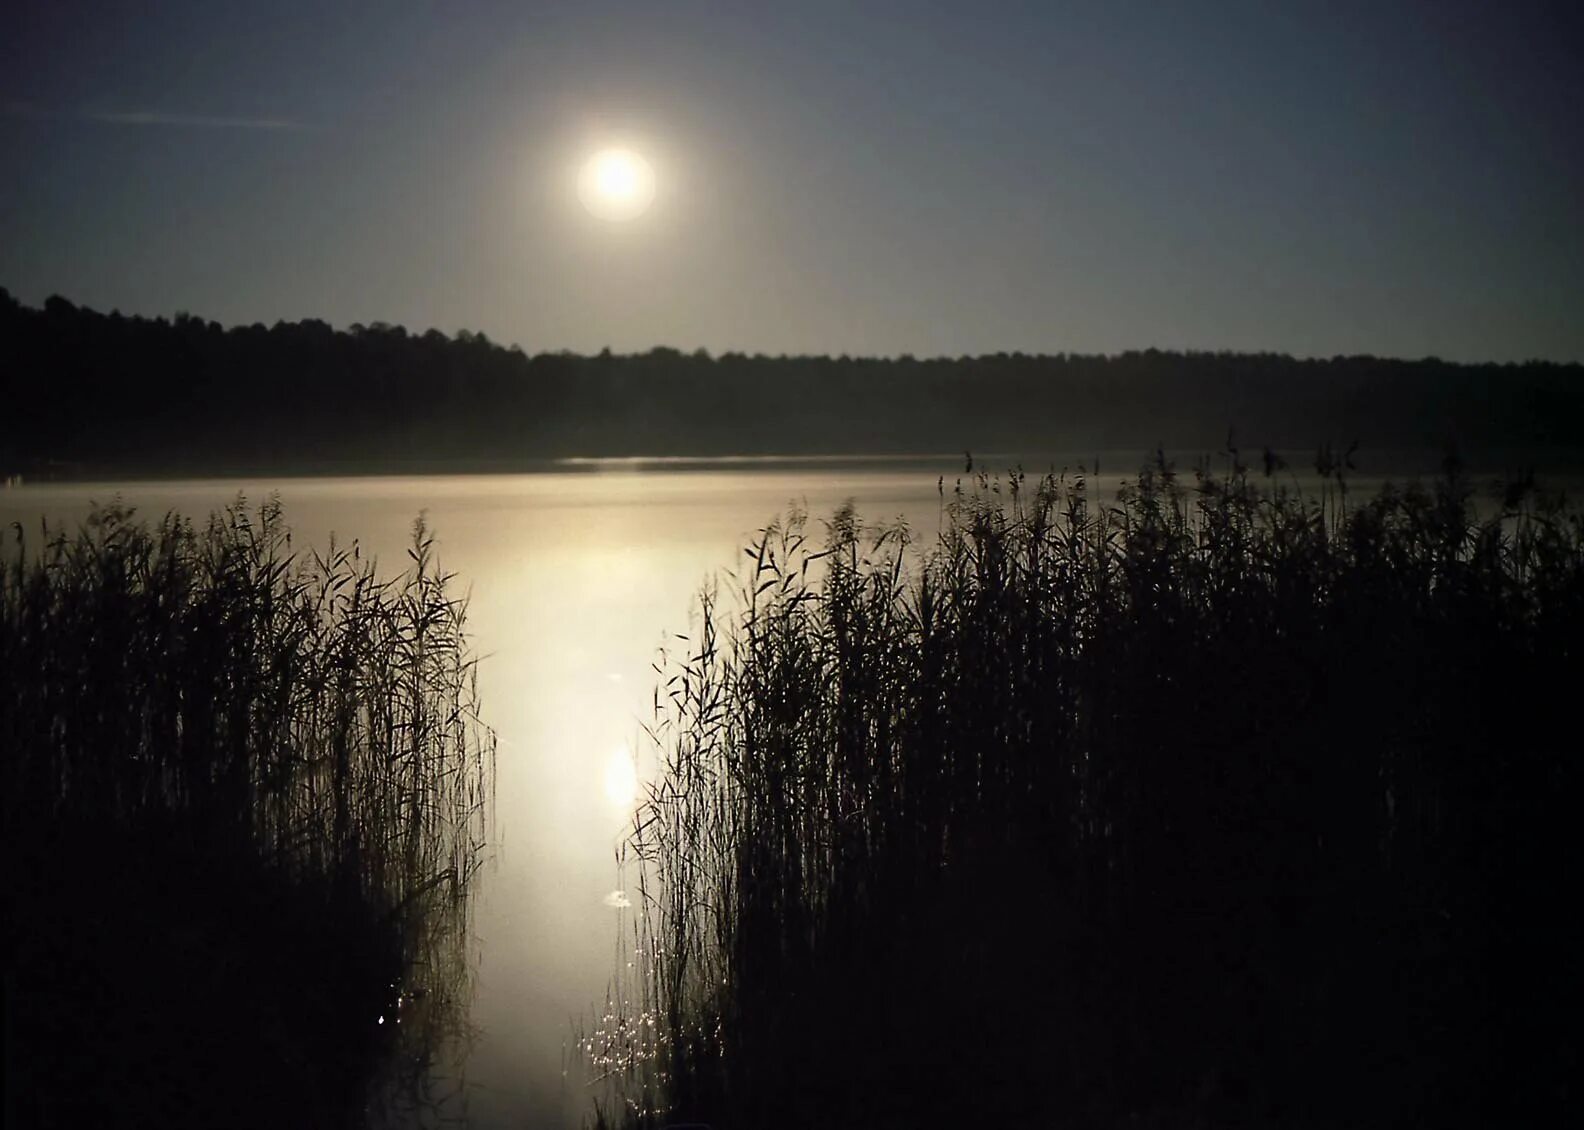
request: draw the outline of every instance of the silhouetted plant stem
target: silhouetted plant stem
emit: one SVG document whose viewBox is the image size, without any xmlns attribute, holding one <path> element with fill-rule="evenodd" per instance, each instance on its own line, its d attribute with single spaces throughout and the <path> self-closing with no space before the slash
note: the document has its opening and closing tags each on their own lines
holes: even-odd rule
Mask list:
<svg viewBox="0 0 1584 1130">
<path fill-rule="evenodd" d="M 1506 486 L 1483 508 L 1456 467 L 1432 489 L 1391 487 L 1364 501 L 1347 493 L 1348 456 L 1322 449 L 1317 497 L 1253 479 L 1234 451 L 1229 472 L 1179 475 L 1162 454 L 1105 505 L 1090 497 L 1085 476 L 975 476 L 944 497 L 946 521 L 935 546 L 912 552 L 903 529 L 865 529 L 847 507 L 813 540 L 801 513 L 769 526 L 747 552 L 733 605 L 707 593 L 684 653 L 665 660 L 653 734 L 664 763 L 627 847 L 644 895 L 632 983 L 583 1043 L 599 1070 L 621 1080 L 628 1118 L 697 1117 L 728 1126 L 1032 1124 L 1463 1124 L 1552 1115 L 1565 1106 L 1576 1042 L 1549 982 L 1578 976 L 1580 935 L 1555 904 L 1577 852 L 1567 830 L 1578 795 L 1569 695 L 1584 671 L 1584 517 L 1557 501 Z"/>
</svg>

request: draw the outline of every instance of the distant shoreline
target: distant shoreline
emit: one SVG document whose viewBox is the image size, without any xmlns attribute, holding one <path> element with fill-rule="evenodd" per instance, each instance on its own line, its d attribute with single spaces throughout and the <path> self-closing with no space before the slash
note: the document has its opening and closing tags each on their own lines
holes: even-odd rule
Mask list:
<svg viewBox="0 0 1584 1130">
<path fill-rule="evenodd" d="M 457 474 L 700 467 L 921 466 L 947 471 L 968 451 L 984 466 L 1021 464 L 1031 471 L 1090 462 L 1133 467 L 1160 445 L 1185 468 L 1200 454 L 1224 451 L 1235 437 L 1245 461 L 1257 467 L 1265 445 L 1307 456 L 1315 443 L 1358 448 L 1369 465 L 1438 466 L 1441 452 L 1456 448 L 1468 464 L 1541 469 L 1584 466 L 1584 365 L 1540 362 L 1476 365 L 1351 356 L 1309 361 L 1283 355 L 1139 351 L 1112 356 L 996 354 L 936 360 L 688 354 L 662 347 L 636 355 L 528 354 L 470 333 L 409 332 L 398 326 L 360 326 L 342 332 L 315 321 L 229 328 L 197 318 L 149 319 L 97 313 L 55 297 L 33 310 L 0 293 L 0 480 L 256 475 Z"/>
</svg>

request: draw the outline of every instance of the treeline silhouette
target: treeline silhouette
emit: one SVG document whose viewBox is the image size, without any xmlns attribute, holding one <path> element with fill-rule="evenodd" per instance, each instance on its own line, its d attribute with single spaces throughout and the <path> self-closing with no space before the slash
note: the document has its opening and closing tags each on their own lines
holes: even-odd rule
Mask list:
<svg viewBox="0 0 1584 1130">
<path fill-rule="evenodd" d="M 1334 472 L 1308 497 L 1233 470 L 1179 477 L 1163 459 L 1105 505 L 1081 478 L 982 478 L 943 496 L 943 533 L 921 557 L 903 554 L 904 531 L 864 529 L 848 507 L 816 533 L 796 514 L 750 546 L 734 597 L 707 595 L 679 656 L 662 665 L 654 731 L 664 768 L 638 815 L 628 857 L 644 890 L 636 945 L 584 1050 L 597 1071 L 622 1083 L 610 1119 L 634 1126 L 698 1120 L 724 1126 L 1558 1126 L 1575 1103 L 1581 931 L 1564 902 L 1577 857 L 1578 764 L 1574 704 L 1584 623 L 1584 515 L 1518 480 L 1488 507 L 1454 466 L 1436 486 L 1352 497 Z"/>
<path fill-rule="evenodd" d="M 98 313 L 56 296 L 31 309 L 0 289 L 0 473 L 48 473 L 506 469 L 567 456 L 989 452 L 1027 453 L 1219 448 L 1230 424 L 1276 447 L 1308 448 L 1318 437 L 1361 442 L 1367 451 L 1460 449 L 1466 454 L 1518 452 L 1526 463 L 1571 462 L 1584 445 L 1584 365 L 1541 362 L 1472 365 L 1356 356 L 1309 361 L 1276 354 L 1129 352 L 1114 356 L 1001 354 L 928 360 L 689 353 L 663 347 L 632 355 L 529 354 L 463 329 L 454 336 L 376 323 L 340 331 L 318 320 L 231 327 L 180 313 L 170 320 Z"/>
</svg>

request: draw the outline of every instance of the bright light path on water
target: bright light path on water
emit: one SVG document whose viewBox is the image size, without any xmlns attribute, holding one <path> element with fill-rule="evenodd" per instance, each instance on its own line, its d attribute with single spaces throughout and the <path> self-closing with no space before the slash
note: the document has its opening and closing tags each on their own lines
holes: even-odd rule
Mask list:
<svg viewBox="0 0 1584 1130">
<path fill-rule="evenodd" d="M 612 752 L 606 766 L 604 778 L 606 795 L 613 805 L 622 809 L 630 809 L 637 800 L 639 784 L 633 753 L 624 746 Z"/>
<path fill-rule="evenodd" d="M 587 1123 L 590 1092 L 567 1075 L 568 1017 L 585 1018 L 606 999 L 616 939 L 631 936 L 634 915 L 643 912 L 636 866 L 624 874 L 613 857 L 631 829 L 633 814 L 660 770 L 658 750 L 638 731 L 653 715 L 657 649 L 690 629 L 690 609 L 705 578 L 742 554 L 742 545 L 795 498 L 827 517 L 849 496 L 873 519 L 905 514 L 922 537 L 932 536 L 940 506 L 936 476 L 962 467 L 959 455 L 922 468 L 704 465 L 680 473 L 615 464 L 538 474 L 296 478 L 98 483 L 54 482 L 0 490 L 0 530 L 15 520 L 36 531 L 42 514 L 76 529 L 95 500 L 117 496 L 155 522 L 170 509 L 199 520 L 244 493 L 251 502 L 280 491 L 295 546 L 325 548 L 333 530 L 358 537 L 362 555 L 378 557 L 381 577 L 401 571 L 414 516 L 427 507 L 445 571 L 457 570 L 455 596 L 470 591 L 467 626 L 478 655 L 481 717 L 499 733 L 495 814 L 475 908 L 480 957 L 468 1038 L 466 1081 L 441 1064 L 435 1091 L 466 1096 L 468 1123 L 482 1127 L 529 1126 L 573 1130 Z M 376 1012 L 373 1031 L 390 1032 L 401 1013 Z M 439 1104 L 434 1122 L 454 1112 Z"/>
</svg>

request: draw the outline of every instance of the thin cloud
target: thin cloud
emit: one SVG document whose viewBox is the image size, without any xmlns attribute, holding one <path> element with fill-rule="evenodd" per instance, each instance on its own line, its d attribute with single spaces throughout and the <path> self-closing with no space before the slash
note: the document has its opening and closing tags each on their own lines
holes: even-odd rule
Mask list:
<svg viewBox="0 0 1584 1130">
<path fill-rule="evenodd" d="M 234 129 L 276 131 L 308 130 L 308 125 L 292 119 L 275 117 L 241 117 L 177 113 L 143 109 L 121 110 L 82 109 L 75 112 L 52 110 L 20 102 L 6 102 L 0 105 L 0 112 L 9 117 L 39 120 L 72 120 L 114 125 L 211 129 Z"/>
<path fill-rule="evenodd" d="M 126 111 L 122 112 L 86 111 L 79 115 L 86 120 L 112 124 L 230 129 L 283 130 L 299 130 L 307 128 L 302 123 L 282 118 L 257 118 L 178 114 L 150 111 Z"/>
</svg>

